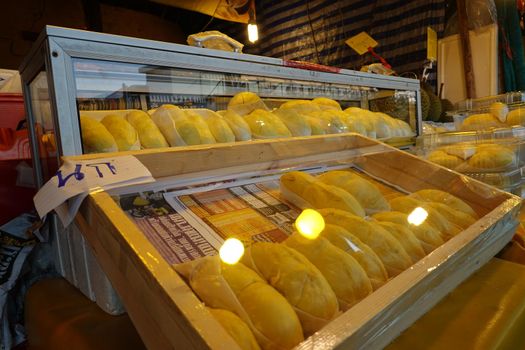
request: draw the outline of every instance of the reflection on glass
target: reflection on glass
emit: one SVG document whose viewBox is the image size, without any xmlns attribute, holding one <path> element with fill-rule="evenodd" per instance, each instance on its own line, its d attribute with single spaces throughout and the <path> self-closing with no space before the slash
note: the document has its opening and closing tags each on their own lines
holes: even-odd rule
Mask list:
<svg viewBox="0 0 525 350">
<path fill-rule="evenodd" d="M 236 264 L 240 260 L 244 253 L 244 247 L 241 241 L 237 239 L 233 238 L 228 238 L 223 244 L 219 250 L 219 255 L 221 259 L 224 263 L 231 264 Z"/>
<path fill-rule="evenodd" d="M 408 216 L 407 221 L 411 224 L 418 226 L 422 224 L 426 219 L 428 216 L 428 212 L 424 209 L 420 207 L 416 207 Z"/>
<path fill-rule="evenodd" d="M 325 227 L 325 222 L 321 214 L 316 211 L 312 209 L 305 209 L 298 217 L 295 222 L 295 225 L 300 234 L 305 237 L 312 240 L 317 238 L 324 229 Z"/>
<path fill-rule="evenodd" d="M 58 169 L 58 163 L 57 144 L 54 129 L 54 121 L 51 110 L 47 80 L 47 76 L 45 71 L 41 71 L 33 80 L 30 84 L 31 100 L 32 110 L 34 121 L 34 125 L 39 149 L 42 174 L 44 183 L 48 180 L 55 174 Z"/>
</svg>

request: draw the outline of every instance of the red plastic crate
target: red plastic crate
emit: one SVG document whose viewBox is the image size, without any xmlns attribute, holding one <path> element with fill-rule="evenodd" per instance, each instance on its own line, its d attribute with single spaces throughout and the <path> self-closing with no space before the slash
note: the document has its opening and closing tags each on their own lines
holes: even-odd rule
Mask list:
<svg viewBox="0 0 525 350">
<path fill-rule="evenodd" d="M 10 128 L 16 130 L 18 123 L 25 118 L 25 114 L 24 105 L 23 95 L 18 93 L 0 93 L 0 127 L 5 128 Z"/>
</svg>

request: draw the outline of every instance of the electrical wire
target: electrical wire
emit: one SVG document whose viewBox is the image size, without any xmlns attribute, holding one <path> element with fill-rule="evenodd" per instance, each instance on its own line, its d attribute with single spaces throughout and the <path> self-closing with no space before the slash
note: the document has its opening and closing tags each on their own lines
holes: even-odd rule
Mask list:
<svg viewBox="0 0 525 350">
<path fill-rule="evenodd" d="M 213 21 L 215 17 L 214 17 L 218 9 L 220 2 L 221 1 L 217 1 L 217 5 L 210 19 L 199 32 L 201 32 L 205 31 L 208 27 Z"/>
<path fill-rule="evenodd" d="M 310 14 L 309 1 L 310 0 L 307 0 L 306 3 L 307 15 L 311 33 L 314 44 L 314 47 L 316 55 L 317 63 L 320 64 L 321 64 L 320 57 L 319 53 L 316 39 L 315 35 L 311 18 Z"/>
</svg>

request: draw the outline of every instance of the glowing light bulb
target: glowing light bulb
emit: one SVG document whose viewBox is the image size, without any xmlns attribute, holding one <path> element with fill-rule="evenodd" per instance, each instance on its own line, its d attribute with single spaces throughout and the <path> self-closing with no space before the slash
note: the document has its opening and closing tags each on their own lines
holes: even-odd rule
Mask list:
<svg viewBox="0 0 525 350">
<path fill-rule="evenodd" d="M 312 209 L 305 209 L 298 217 L 295 222 L 295 225 L 300 234 L 307 238 L 312 240 L 318 237 L 325 227 L 325 223 L 323 217 L 316 211 Z"/>
<path fill-rule="evenodd" d="M 241 241 L 237 239 L 233 238 L 228 238 L 223 244 L 219 250 L 219 256 L 223 262 L 231 265 L 236 264 L 240 260 L 244 253 L 244 247 Z"/>
<path fill-rule="evenodd" d="M 249 23 L 247 27 L 248 33 L 248 40 L 253 43 L 258 40 L 258 29 L 257 24 L 253 23 Z"/>
<path fill-rule="evenodd" d="M 428 212 L 424 209 L 420 207 L 417 207 L 408 215 L 407 220 L 410 224 L 417 226 L 421 225 L 426 219 L 428 216 Z"/>
</svg>

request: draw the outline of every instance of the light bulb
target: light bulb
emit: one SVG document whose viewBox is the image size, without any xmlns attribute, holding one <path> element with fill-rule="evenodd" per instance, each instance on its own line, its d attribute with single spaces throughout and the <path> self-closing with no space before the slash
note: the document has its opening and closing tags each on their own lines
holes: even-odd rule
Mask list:
<svg viewBox="0 0 525 350">
<path fill-rule="evenodd" d="M 428 216 L 428 212 L 424 209 L 420 207 L 417 207 L 408 215 L 407 220 L 410 224 L 417 226 L 421 225 L 426 219 Z"/>
<path fill-rule="evenodd" d="M 317 238 L 324 229 L 325 227 L 325 223 L 323 217 L 316 211 L 312 209 L 305 209 L 297 218 L 295 222 L 295 226 L 300 234 L 305 237 L 312 240 Z"/>
<path fill-rule="evenodd" d="M 248 33 L 248 40 L 253 43 L 258 40 L 258 28 L 256 23 L 249 23 L 247 27 Z"/>
<path fill-rule="evenodd" d="M 228 238 L 223 244 L 219 250 L 219 256 L 223 262 L 231 265 L 236 264 L 240 260 L 244 253 L 244 247 L 241 241 L 237 239 L 233 238 Z"/>
</svg>

